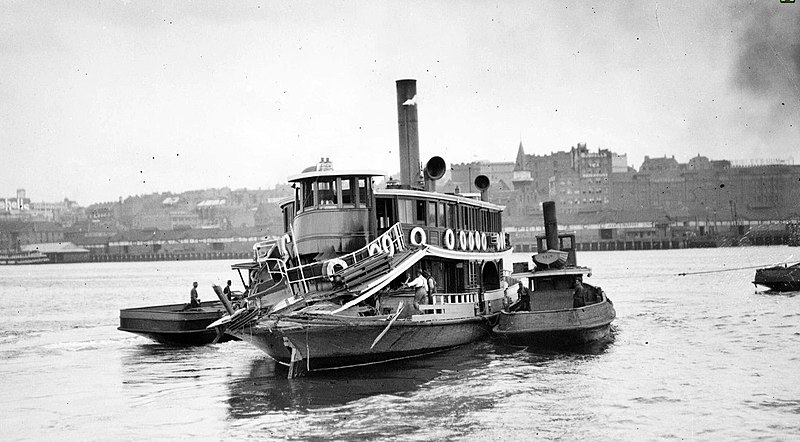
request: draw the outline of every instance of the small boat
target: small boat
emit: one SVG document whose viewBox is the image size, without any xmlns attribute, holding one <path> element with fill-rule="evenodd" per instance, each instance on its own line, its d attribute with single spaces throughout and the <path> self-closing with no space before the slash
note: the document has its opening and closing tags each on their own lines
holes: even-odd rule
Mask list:
<svg viewBox="0 0 800 442">
<path fill-rule="evenodd" d="M 435 183 L 447 170 L 443 158 L 434 155 L 421 171 L 419 156 L 415 80 L 398 80 L 397 103 L 400 144 L 400 180 L 377 190 L 372 180 L 383 173 L 364 170 L 334 170 L 328 158 L 288 178 L 295 190 L 295 197 L 281 203 L 284 223 L 284 236 L 253 246 L 259 266 L 233 266 L 248 272 L 250 289 L 246 306 L 210 325 L 256 346 L 279 363 L 289 367 L 289 378 L 308 372 L 388 362 L 435 353 L 490 337 L 492 322 L 503 306 L 503 258 L 510 256 L 512 250 L 502 229 L 502 207 L 487 201 L 488 178 L 480 174 L 473 183 L 481 192 L 480 197 L 436 192 Z M 433 280 L 437 284 L 434 293 L 422 291 Z"/>
<path fill-rule="evenodd" d="M 124 309 L 120 310 L 120 325 L 117 330 L 133 333 L 150 338 L 160 343 L 184 345 L 202 345 L 214 342 L 218 335 L 216 330 L 206 327 L 227 313 L 222 301 L 207 301 L 200 303 L 199 307 L 186 309 L 186 304 L 174 304 Z M 233 336 L 225 335 L 220 337 L 220 341 L 232 340 Z"/>
<path fill-rule="evenodd" d="M 533 257 L 534 268 L 528 272 L 526 263 L 515 263 L 511 277 L 520 280 L 522 291 L 529 294 L 501 311 L 497 324 L 493 329 L 494 335 L 513 344 L 552 348 L 563 348 L 580 345 L 609 338 L 610 326 L 616 315 L 613 305 L 601 289 L 585 283 L 583 279 L 591 275 L 591 268 L 576 265 L 575 235 L 571 233 L 558 234 L 555 212 L 555 202 L 543 203 L 546 236 L 537 238 L 538 250 L 544 250 Z"/>
<path fill-rule="evenodd" d="M 0 265 L 15 265 L 38 264 L 50 263 L 48 256 L 38 251 L 7 251 L 5 252 L 0 252 Z"/>
<path fill-rule="evenodd" d="M 785 264 L 756 270 L 755 277 L 753 281 L 754 286 L 761 285 L 767 287 L 772 291 L 783 292 L 800 291 L 800 262 L 791 265 Z"/>
</svg>

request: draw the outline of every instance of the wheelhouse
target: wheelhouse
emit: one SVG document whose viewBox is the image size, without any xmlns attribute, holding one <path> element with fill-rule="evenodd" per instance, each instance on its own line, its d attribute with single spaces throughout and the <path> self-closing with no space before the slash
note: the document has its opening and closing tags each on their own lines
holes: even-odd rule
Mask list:
<svg viewBox="0 0 800 442">
<path fill-rule="evenodd" d="M 288 178 L 295 190 L 294 199 L 283 203 L 282 209 L 285 232 L 290 234 L 294 239 L 294 244 L 303 261 L 310 262 L 322 254 L 321 258 L 329 258 L 337 255 L 350 253 L 364 247 L 375 235 L 374 212 L 373 177 L 384 175 L 380 172 L 368 171 L 340 171 L 324 170 L 305 172 Z"/>
</svg>

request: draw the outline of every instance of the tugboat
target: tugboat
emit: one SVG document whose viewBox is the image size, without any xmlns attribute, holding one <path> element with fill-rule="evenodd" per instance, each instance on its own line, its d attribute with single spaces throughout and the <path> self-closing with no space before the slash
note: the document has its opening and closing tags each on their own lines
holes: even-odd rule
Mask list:
<svg viewBox="0 0 800 442">
<path fill-rule="evenodd" d="M 488 178 L 482 175 L 474 180 L 481 199 L 436 192 L 436 181 L 444 175 L 446 162 L 434 155 L 420 171 L 415 80 L 399 80 L 396 87 L 400 149 L 400 181 L 382 190 L 374 189 L 373 179 L 383 174 L 366 170 L 336 171 L 327 158 L 289 179 L 295 189 L 295 198 L 282 204 L 285 235 L 276 241 L 258 244 L 258 266 L 249 270 L 251 290 L 247 306 L 210 325 L 255 345 L 280 364 L 288 365 L 290 378 L 314 371 L 381 363 L 438 352 L 490 336 L 492 322 L 502 308 L 504 292 L 501 287 L 502 259 L 512 252 L 502 228 L 502 207 L 487 201 Z"/>
<path fill-rule="evenodd" d="M 545 237 L 537 237 L 537 249 L 542 251 L 533 256 L 534 269 L 527 270 L 528 263 L 515 263 L 512 278 L 520 279 L 521 295 L 519 300 L 501 312 L 497 324 L 493 329 L 495 335 L 512 344 L 551 348 L 566 348 L 609 338 L 610 325 L 616 315 L 613 305 L 601 289 L 585 283 L 582 279 L 591 275 L 591 268 L 576 265 L 575 234 L 558 232 L 554 201 L 543 202 L 543 210 L 545 226 Z"/>
<path fill-rule="evenodd" d="M 753 282 L 756 286 L 760 285 L 768 287 L 771 290 L 777 292 L 785 292 L 800 291 L 800 262 L 791 265 L 785 264 L 767 268 L 757 269 L 755 275 Z"/>
</svg>

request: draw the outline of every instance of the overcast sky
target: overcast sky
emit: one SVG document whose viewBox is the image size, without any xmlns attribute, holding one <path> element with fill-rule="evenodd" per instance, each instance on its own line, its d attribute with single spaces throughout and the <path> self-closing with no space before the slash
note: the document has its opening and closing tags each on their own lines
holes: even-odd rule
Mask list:
<svg viewBox="0 0 800 442">
<path fill-rule="evenodd" d="M 340 169 L 369 168 L 391 173 L 398 171 L 395 79 L 417 78 L 421 159 L 440 154 L 449 164 L 477 160 L 514 161 L 520 140 L 531 155 L 567 150 L 578 142 L 628 155 L 628 163 L 638 169 L 644 157 L 673 156 L 682 163 L 699 154 L 714 159 L 800 159 L 800 4 L 781 4 L 779 0 L 590 2 L 584 1 L 345 1 L 341 2 L 209 1 L 0 1 L 0 197 L 14 196 L 16 188 L 25 188 L 32 201 L 57 201 L 67 197 L 85 205 L 139 194 L 219 187 L 268 188 L 326 156 Z"/>
</svg>

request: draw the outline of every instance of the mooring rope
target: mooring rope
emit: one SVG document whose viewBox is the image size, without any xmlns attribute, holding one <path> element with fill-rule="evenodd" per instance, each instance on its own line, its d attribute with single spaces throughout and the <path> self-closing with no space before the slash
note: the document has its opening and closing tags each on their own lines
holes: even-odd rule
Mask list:
<svg viewBox="0 0 800 442">
<path fill-rule="evenodd" d="M 800 263 L 800 261 L 797 262 L 783 262 L 775 264 L 770 264 L 751 266 L 742 267 L 726 269 L 721 269 L 704 271 L 690 272 L 685 272 L 676 274 L 676 276 L 683 276 L 703 274 L 717 273 L 731 271 L 771 267 L 782 265 L 788 266 Z"/>
</svg>

